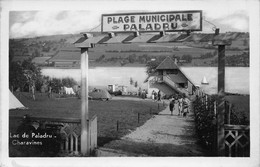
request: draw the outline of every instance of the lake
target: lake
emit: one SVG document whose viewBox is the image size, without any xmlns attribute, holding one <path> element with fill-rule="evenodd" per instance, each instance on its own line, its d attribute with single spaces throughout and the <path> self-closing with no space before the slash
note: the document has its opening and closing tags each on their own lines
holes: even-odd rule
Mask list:
<svg viewBox="0 0 260 167">
<path fill-rule="evenodd" d="M 128 91 L 134 91 L 138 89 L 133 86 L 134 85 L 130 85 L 130 78 L 132 78 L 134 82 L 137 82 L 138 86 L 142 88 L 147 88 L 147 83 L 144 83 L 144 81 L 147 77 L 145 67 L 98 67 L 94 68 L 89 68 L 89 85 L 92 87 L 106 87 L 110 84 L 115 84 L 128 86 Z M 217 93 L 217 67 L 179 67 L 183 72 L 195 85 L 199 85 L 204 89 L 206 93 Z M 226 67 L 225 78 L 225 86 L 226 92 L 233 93 L 245 94 L 249 94 L 249 67 Z M 60 78 L 70 77 L 75 79 L 79 84 L 81 75 L 80 69 L 62 69 L 46 68 L 42 68 L 42 74 L 46 76 Z M 201 85 L 201 81 L 205 75 L 210 85 Z"/>
</svg>

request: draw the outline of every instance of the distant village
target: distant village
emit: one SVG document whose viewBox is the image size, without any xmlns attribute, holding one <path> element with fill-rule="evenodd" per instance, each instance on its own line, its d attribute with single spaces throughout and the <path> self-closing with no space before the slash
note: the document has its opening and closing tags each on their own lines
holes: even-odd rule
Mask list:
<svg viewBox="0 0 260 167">
<path fill-rule="evenodd" d="M 217 66 L 217 51 L 215 47 L 209 44 L 201 43 L 183 43 L 185 44 L 172 43 L 160 45 L 160 44 L 149 43 L 149 44 L 136 45 L 118 44 L 118 46 L 106 44 L 98 45 L 89 50 L 89 66 L 130 66 L 137 67 L 144 66 L 153 59 L 161 61 L 169 56 L 173 59 L 177 59 L 179 66 Z M 82 34 L 78 34 L 74 35 L 70 34 L 71 35 L 57 35 L 40 37 L 17 39 L 10 39 L 10 48 L 9 53 L 10 57 L 10 61 L 19 62 L 23 62 L 23 60 L 29 60 L 41 67 L 64 68 L 80 68 L 80 50 L 74 46 L 74 43 L 84 38 Z M 244 33 L 235 41 L 233 41 L 231 46 L 227 46 L 226 55 L 226 66 L 233 66 L 249 67 L 249 33 Z M 98 35 L 98 33 L 94 33 L 94 35 Z"/>
</svg>

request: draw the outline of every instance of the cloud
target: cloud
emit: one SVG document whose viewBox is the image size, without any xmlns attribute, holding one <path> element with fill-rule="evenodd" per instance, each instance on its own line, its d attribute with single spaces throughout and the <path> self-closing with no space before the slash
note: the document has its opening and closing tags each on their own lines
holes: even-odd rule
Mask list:
<svg viewBox="0 0 260 167">
<path fill-rule="evenodd" d="M 213 24 L 218 28 L 220 28 L 221 32 L 233 31 L 240 32 L 248 32 L 249 30 L 249 15 L 248 11 L 244 10 L 232 11 L 228 10 L 230 11 L 223 12 L 222 15 L 218 14 L 220 16 L 213 15 L 208 12 L 205 15 L 207 16 L 203 18 L 207 21 L 204 21 L 204 25 L 205 29 L 210 30 L 215 26 L 211 25 Z M 208 23 L 209 22 L 211 23 Z"/>
<path fill-rule="evenodd" d="M 62 34 L 74 34 L 82 32 L 92 30 L 95 26 L 95 31 L 100 31 L 101 17 L 102 13 L 114 13 L 118 12 L 122 13 L 122 11 L 108 11 L 97 10 L 93 11 L 42 11 L 10 12 L 10 37 L 12 38 L 29 37 L 49 35 Z M 211 9 L 203 10 L 203 16 L 205 16 L 205 19 L 220 28 L 221 32 L 232 31 L 248 31 L 249 18 L 247 10 L 226 10 L 220 9 L 219 12 Z M 207 22 L 203 21 L 203 32 L 212 32 L 212 25 Z"/>
<path fill-rule="evenodd" d="M 10 38 L 24 37 L 39 36 L 43 35 L 64 34 L 74 33 L 78 33 L 82 31 L 87 31 L 100 24 L 100 19 L 101 15 L 100 12 L 90 11 L 40 11 L 35 13 L 25 12 L 19 12 L 12 15 L 12 22 L 13 22 L 10 26 Z"/>
</svg>

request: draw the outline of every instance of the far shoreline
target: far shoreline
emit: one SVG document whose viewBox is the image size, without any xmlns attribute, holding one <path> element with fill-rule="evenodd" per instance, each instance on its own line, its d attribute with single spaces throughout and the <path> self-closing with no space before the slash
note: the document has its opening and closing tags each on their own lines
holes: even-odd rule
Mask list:
<svg viewBox="0 0 260 167">
<path fill-rule="evenodd" d="M 89 69 L 102 68 L 114 68 L 112 67 L 119 68 L 119 67 L 126 68 L 141 68 L 141 67 L 145 68 L 146 66 L 145 64 L 141 64 L 139 65 L 127 65 L 123 66 L 111 65 L 101 65 L 93 66 L 89 65 Z M 38 66 L 42 69 L 80 69 L 80 66 L 76 67 L 57 67 L 51 66 L 53 67 L 47 66 Z M 178 66 L 181 68 L 185 67 L 190 68 L 204 68 L 202 67 L 208 68 L 213 67 L 217 68 L 219 66 Z M 231 68 L 250 68 L 250 66 L 226 66 L 224 67 Z"/>
</svg>

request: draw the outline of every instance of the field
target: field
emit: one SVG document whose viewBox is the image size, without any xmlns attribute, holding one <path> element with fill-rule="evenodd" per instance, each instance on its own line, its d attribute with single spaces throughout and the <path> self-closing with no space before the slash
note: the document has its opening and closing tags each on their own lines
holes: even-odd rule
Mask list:
<svg viewBox="0 0 260 167">
<path fill-rule="evenodd" d="M 179 66 L 217 66 L 216 62 L 217 56 L 205 59 L 200 57 L 206 54 L 211 54 L 217 51 L 217 47 L 204 42 L 197 43 L 185 42 L 181 43 L 173 42 L 171 43 L 135 43 L 113 44 L 96 44 L 94 48 L 89 49 L 90 66 L 97 67 L 104 66 L 102 67 L 115 66 L 132 66 L 136 67 L 143 66 L 153 58 L 159 59 L 160 57 L 173 56 L 180 58 L 183 62 L 179 62 Z M 65 35 L 60 35 L 48 36 L 26 39 L 10 39 L 10 52 L 13 57 L 14 55 L 13 61 L 21 61 L 29 57 L 39 57 L 43 56 L 52 57 L 58 54 L 59 50 L 66 47 L 73 48 L 73 43 L 82 36 L 79 34 L 69 34 Z M 227 58 L 233 55 L 239 59 L 233 60 L 227 65 L 232 66 L 248 66 L 249 62 L 248 58 L 249 54 L 245 57 L 237 57 L 243 54 L 243 52 L 248 52 L 249 46 L 248 40 L 249 38 L 249 34 L 245 34 L 240 36 L 237 40 L 233 41 L 231 46 L 226 46 L 226 54 Z M 183 59 L 183 55 L 188 55 L 192 57 L 192 62 Z M 99 33 L 95 34 L 99 36 Z"/>
<path fill-rule="evenodd" d="M 108 100 L 110 101 L 93 100 L 89 101 L 90 118 L 97 114 L 98 122 L 98 145 L 101 146 L 110 141 L 121 137 L 133 130 L 137 127 L 145 123 L 148 119 L 152 117 L 150 114 L 150 110 L 155 114 L 159 112 L 157 103 L 146 100 L 137 99 L 132 101 L 130 100 Z M 81 100 L 77 98 L 59 99 L 48 99 L 47 95 L 38 93 L 35 102 L 30 98 L 28 93 L 23 92 L 20 101 L 30 109 L 24 110 L 10 110 L 9 114 L 10 116 L 10 132 L 15 132 L 18 126 L 20 121 L 16 120 L 12 120 L 12 116 L 21 116 L 28 114 L 34 117 L 57 118 L 80 118 L 80 108 Z M 138 113 L 140 113 L 140 120 L 138 124 Z M 119 123 L 119 127 L 117 132 L 117 120 Z M 162 104 L 160 104 L 160 110 L 162 110 Z"/>
</svg>

